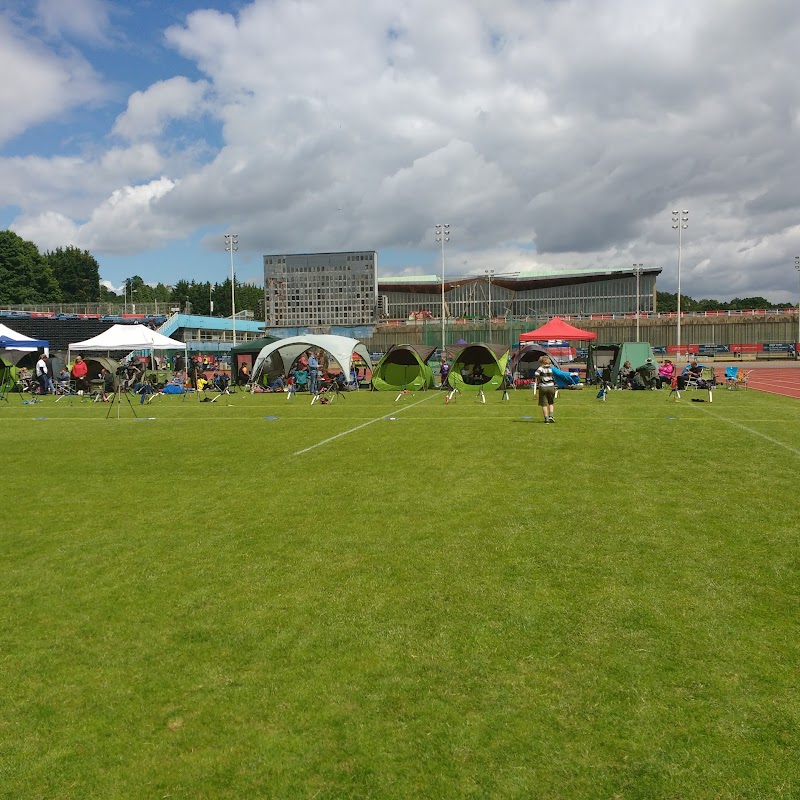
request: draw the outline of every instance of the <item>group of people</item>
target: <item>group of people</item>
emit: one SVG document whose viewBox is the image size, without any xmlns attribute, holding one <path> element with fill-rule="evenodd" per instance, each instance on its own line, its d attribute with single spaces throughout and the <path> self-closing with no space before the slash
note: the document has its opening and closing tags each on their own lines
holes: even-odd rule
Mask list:
<svg viewBox="0 0 800 800">
<path fill-rule="evenodd" d="M 634 368 L 629 360 L 625 361 L 619 371 L 619 387 L 625 389 L 657 389 L 661 387 L 661 383 L 662 377 L 659 368 L 652 358 L 648 357 L 643 365 Z"/>
<path fill-rule="evenodd" d="M 647 358 L 645 364 L 635 369 L 632 366 L 630 361 L 626 359 L 619 372 L 619 387 L 630 389 L 653 389 L 672 388 L 683 389 L 690 383 L 701 388 L 706 388 L 707 384 L 703 379 L 703 367 L 695 360 L 691 361 L 679 375 L 675 365 L 670 359 L 665 359 L 662 364 L 656 366 L 652 358 Z"/>
</svg>

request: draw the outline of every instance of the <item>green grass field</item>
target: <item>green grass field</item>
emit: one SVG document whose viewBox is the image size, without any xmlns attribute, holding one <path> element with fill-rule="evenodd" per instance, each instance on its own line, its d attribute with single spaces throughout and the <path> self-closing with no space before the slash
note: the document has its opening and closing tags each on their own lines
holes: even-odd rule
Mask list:
<svg viewBox="0 0 800 800">
<path fill-rule="evenodd" d="M 656 798 L 800 798 L 800 601 L 797 478 L 800 461 L 799 402 L 749 391 L 717 391 L 713 404 L 667 401 L 667 392 L 614 392 L 604 404 L 588 391 L 560 393 L 554 425 L 544 425 L 528 391 L 489 396 L 484 406 L 468 394 L 446 407 L 443 393 L 356 393 L 323 407 L 304 397 L 234 395 L 212 404 L 172 396 L 132 409 L 85 403 L 0 403 L 4 498 L 0 512 L 0 797 L 7 798 Z"/>
</svg>

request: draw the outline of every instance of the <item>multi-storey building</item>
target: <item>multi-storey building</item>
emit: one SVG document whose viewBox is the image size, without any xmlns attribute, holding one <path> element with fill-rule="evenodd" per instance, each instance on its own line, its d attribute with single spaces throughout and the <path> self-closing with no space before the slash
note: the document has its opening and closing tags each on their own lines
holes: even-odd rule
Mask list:
<svg viewBox="0 0 800 800">
<path fill-rule="evenodd" d="M 374 324 L 377 320 L 377 278 L 378 260 L 376 251 L 355 251 L 351 252 L 267 255 L 263 256 L 265 285 L 265 320 L 268 327 L 356 326 Z"/>
</svg>

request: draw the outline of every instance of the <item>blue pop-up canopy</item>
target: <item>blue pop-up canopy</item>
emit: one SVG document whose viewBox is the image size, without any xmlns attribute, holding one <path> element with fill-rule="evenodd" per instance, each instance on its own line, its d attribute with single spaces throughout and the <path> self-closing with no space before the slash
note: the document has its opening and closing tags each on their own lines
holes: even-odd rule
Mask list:
<svg viewBox="0 0 800 800">
<path fill-rule="evenodd" d="M 5 336 L 0 336 L 0 349 L 9 350 L 26 350 L 30 351 L 47 348 L 49 347 L 49 341 L 45 340 L 30 339 L 26 338 L 22 339 L 15 339 Z"/>
</svg>

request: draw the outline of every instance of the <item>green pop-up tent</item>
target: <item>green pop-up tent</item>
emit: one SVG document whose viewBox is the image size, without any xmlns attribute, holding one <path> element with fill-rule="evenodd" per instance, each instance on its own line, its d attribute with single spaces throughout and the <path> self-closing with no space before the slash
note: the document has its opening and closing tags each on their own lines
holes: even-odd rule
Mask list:
<svg viewBox="0 0 800 800">
<path fill-rule="evenodd" d="M 473 343 L 459 346 L 451 346 L 447 349 L 453 352 L 453 364 L 449 374 L 449 383 L 456 389 L 477 391 L 481 389 L 486 390 L 499 389 L 503 383 L 504 373 L 509 356 L 509 347 L 504 345 L 477 343 Z M 474 374 L 476 366 L 480 367 L 482 378 L 476 382 L 470 377 Z"/>
<path fill-rule="evenodd" d="M 596 382 L 596 376 L 598 371 L 602 373 L 604 369 L 609 368 L 609 378 L 612 385 L 617 385 L 620 368 L 627 361 L 631 361 L 631 366 L 635 370 L 644 365 L 648 358 L 654 358 L 650 342 L 625 342 L 620 344 L 608 344 L 590 345 L 587 360 L 587 382 Z"/>
<path fill-rule="evenodd" d="M 376 366 L 372 378 L 372 387 L 377 390 L 418 390 L 434 388 L 435 383 L 432 369 L 427 362 L 437 348 L 423 345 L 403 344 L 401 345 L 392 345 Z"/>
</svg>

